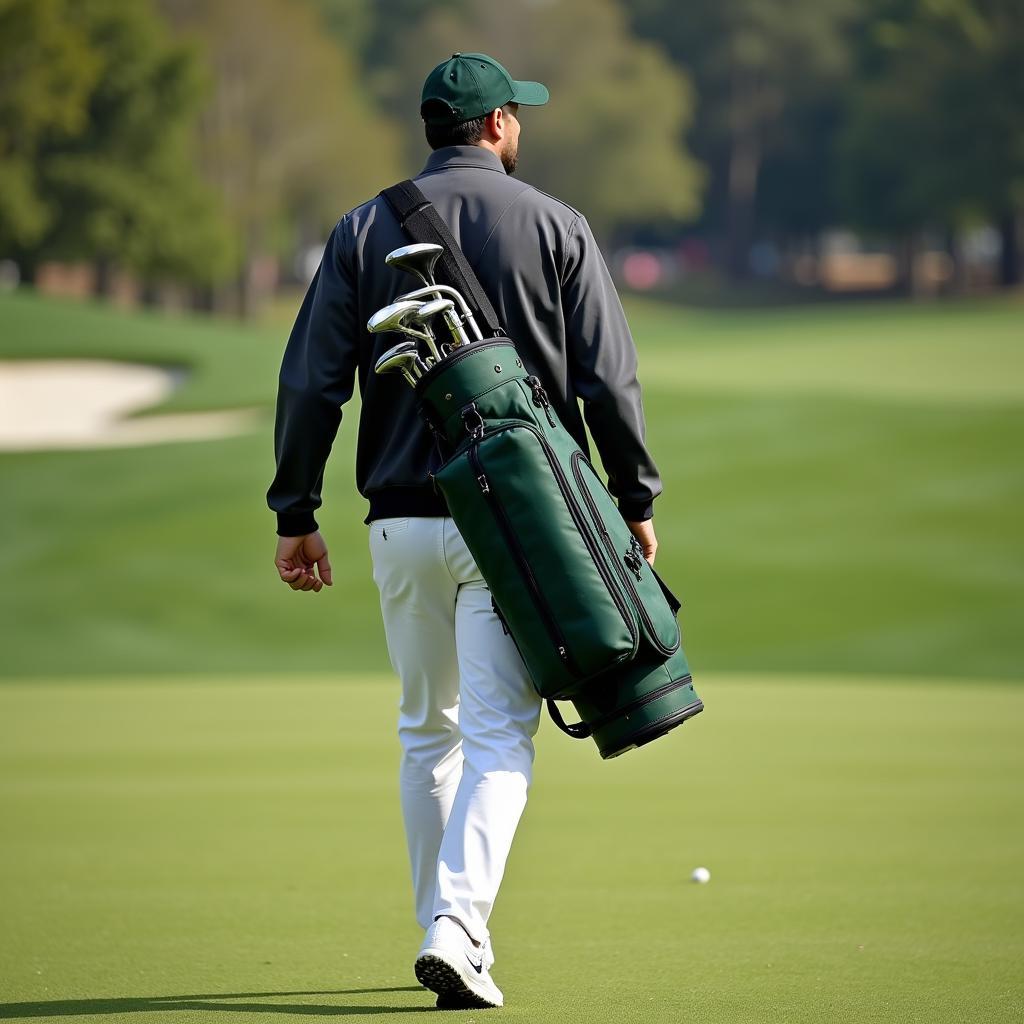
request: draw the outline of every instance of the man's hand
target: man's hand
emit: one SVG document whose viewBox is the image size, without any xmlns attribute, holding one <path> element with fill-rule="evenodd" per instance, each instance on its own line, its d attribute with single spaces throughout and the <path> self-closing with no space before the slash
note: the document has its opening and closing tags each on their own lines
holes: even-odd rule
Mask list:
<svg viewBox="0 0 1024 1024">
<path fill-rule="evenodd" d="M 275 559 L 275 563 L 282 581 L 286 582 L 293 590 L 319 592 L 325 583 L 328 587 L 333 585 L 332 574 L 326 544 L 318 531 L 311 534 L 297 537 L 279 537 Z M 319 571 L 319 577 L 315 570 Z"/>
<path fill-rule="evenodd" d="M 653 567 L 658 544 L 652 519 L 635 522 L 627 521 L 627 525 L 642 547 L 645 560 Z"/>
</svg>

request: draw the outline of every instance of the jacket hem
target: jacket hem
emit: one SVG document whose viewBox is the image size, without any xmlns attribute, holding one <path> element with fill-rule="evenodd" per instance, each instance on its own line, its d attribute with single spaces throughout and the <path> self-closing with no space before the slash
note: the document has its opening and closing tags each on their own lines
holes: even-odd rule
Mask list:
<svg viewBox="0 0 1024 1024">
<path fill-rule="evenodd" d="M 446 517 L 451 515 L 444 498 L 430 487 L 396 487 L 383 489 L 364 496 L 369 501 L 369 512 L 363 523 L 368 524 L 374 520 L 385 518 L 403 518 Z"/>
</svg>

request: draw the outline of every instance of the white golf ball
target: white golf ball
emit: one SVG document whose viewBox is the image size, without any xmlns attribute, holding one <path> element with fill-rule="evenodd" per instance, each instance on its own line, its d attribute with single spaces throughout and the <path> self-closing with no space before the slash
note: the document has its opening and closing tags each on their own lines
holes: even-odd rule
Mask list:
<svg viewBox="0 0 1024 1024">
<path fill-rule="evenodd" d="M 710 872 L 706 867 L 696 867 L 691 874 L 691 881 L 700 884 L 705 884 L 709 882 L 711 877 Z"/>
</svg>

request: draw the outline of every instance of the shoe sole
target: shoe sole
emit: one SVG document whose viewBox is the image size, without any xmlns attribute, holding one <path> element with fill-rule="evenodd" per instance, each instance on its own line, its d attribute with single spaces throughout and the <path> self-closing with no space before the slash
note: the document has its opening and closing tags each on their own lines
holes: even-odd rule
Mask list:
<svg viewBox="0 0 1024 1024">
<path fill-rule="evenodd" d="M 470 988 L 460 971 L 440 955 L 425 952 L 417 958 L 414 968 L 416 978 L 426 988 L 447 999 L 457 999 L 467 1008 L 499 1008 L 502 1003 L 488 999 Z"/>
</svg>

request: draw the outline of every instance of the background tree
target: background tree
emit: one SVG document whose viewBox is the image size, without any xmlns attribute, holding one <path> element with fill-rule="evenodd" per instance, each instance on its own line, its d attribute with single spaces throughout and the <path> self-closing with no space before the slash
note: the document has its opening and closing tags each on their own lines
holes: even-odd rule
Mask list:
<svg viewBox="0 0 1024 1024">
<path fill-rule="evenodd" d="M 641 35 L 664 46 L 676 62 L 691 72 L 699 100 L 693 134 L 694 153 L 709 167 L 710 185 L 703 224 L 711 233 L 724 235 L 726 263 L 733 277 L 744 278 L 749 273 L 748 252 L 757 232 L 769 226 L 782 233 L 802 233 L 822 227 L 832 208 L 831 180 L 827 174 L 842 88 L 849 61 L 848 34 L 857 6 L 850 0 L 692 0 L 683 11 L 668 0 L 637 0 L 629 5 L 633 26 Z"/>
<path fill-rule="evenodd" d="M 1019 232 L 1024 195 L 1024 7 L 1012 0 L 949 0 L 941 5 L 927 0 L 876 0 L 860 44 L 858 77 L 850 91 L 848 119 L 843 133 L 840 183 L 850 220 L 862 229 L 911 239 L 929 228 L 954 235 L 967 224 L 988 221 L 998 225 L 1003 241 L 1001 276 L 1006 285 L 1021 281 Z"/>
<path fill-rule="evenodd" d="M 13 63 L 3 68 L 18 81 L 2 102 L 8 151 L 16 156 L 4 169 L 15 182 L 13 197 L 24 196 L 25 206 L 17 215 L 5 217 L 13 254 L 29 270 L 42 259 L 92 260 L 99 266 L 98 287 L 103 291 L 116 264 L 151 278 L 165 274 L 197 280 L 212 278 L 224 270 L 226 252 L 213 198 L 196 178 L 189 137 L 201 94 L 196 62 L 189 50 L 175 43 L 158 17 L 145 4 L 125 4 L 112 0 L 45 0 L 28 15 L 22 3 L 7 6 L 5 45 L 16 47 Z"/>
<path fill-rule="evenodd" d="M 89 96 L 101 68 L 98 56 L 92 49 L 83 27 L 66 20 L 63 0 L 5 0 L 0 5 L 0 245 L 3 251 L 27 250 L 39 241 L 56 215 L 42 192 L 36 170 L 44 140 L 73 137 L 82 133 L 87 123 Z"/>
<path fill-rule="evenodd" d="M 161 0 L 161 8 L 175 25 L 201 43 L 211 83 L 211 94 L 201 119 L 201 159 L 206 174 L 221 195 L 232 222 L 239 271 L 237 285 L 243 310 L 251 307 L 259 289 L 257 270 L 261 262 L 285 255 L 303 241 L 322 240 L 343 211 L 375 194 L 385 182 L 399 178 L 398 147 L 392 126 L 374 111 L 347 49 L 326 32 L 320 11 L 313 3 L 278 0 Z"/>
</svg>

